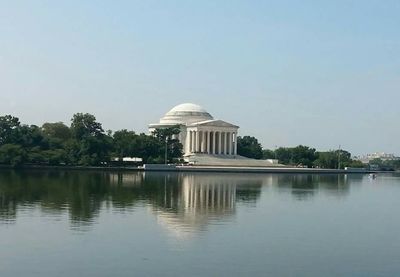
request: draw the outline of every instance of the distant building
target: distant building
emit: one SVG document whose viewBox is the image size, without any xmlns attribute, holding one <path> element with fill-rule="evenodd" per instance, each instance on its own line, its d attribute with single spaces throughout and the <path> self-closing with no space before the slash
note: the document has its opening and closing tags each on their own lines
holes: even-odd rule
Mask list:
<svg viewBox="0 0 400 277">
<path fill-rule="evenodd" d="M 391 154 L 383 152 L 377 152 L 369 154 L 368 154 L 361 156 L 355 158 L 366 164 L 375 159 L 380 159 L 383 161 L 393 160 L 397 160 L 400 159 L 400 157 L 398 157 L 393 154 Z"/>
</svg>

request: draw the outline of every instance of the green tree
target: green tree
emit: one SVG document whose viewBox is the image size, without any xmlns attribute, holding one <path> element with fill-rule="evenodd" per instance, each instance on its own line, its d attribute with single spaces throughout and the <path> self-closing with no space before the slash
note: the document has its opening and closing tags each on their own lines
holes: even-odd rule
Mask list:
<svg viewBox="0 0 400 277">
<path fill-rule="evenodd" d="M 68 158 L 67 146 L 69 142 L 71 142 L 72 137 L 71 130 L 68 126 L 61 122 L 57 122 L 53 123 L 44 123 L 41 128 L 43 135 L 47 141 L 49 146 L 48 149 L 44 150 L 38 158 L 42 158 L 45 163 L 52 165 L 66 164 L 71 162 Z"/>
<path fill-rule="evenodd" d="M 367 166 L 360 161 L 358 160 L 352 160 L 348 165 L 349 167 L 358 168 L 363 168 Z"/>
<path fill-rule="evenodd" d="M 183 154 L 182 149 L 183 151 L 183 147 L 177 138 L 180 132 L 180 125 L 175 125 L 177 126 L 172 126 L 168 128 L 158 128 L 151 134 L 157 139 L 159 146 L 159 150 L 164 150 L 158 152 L 165 153 L 165 148 L 167 149 L 167 155 L 168 161 L 172 162 L 174 160 L 181 158 Z M 159 160 L 166 160 L 162 159 L 159 155 Z M 160 155 L 163 156 L 165 155 Z"/>
<path fill-rule="evenodd" d="M 316 159 L 317 157 L 315 148 L 311 148 L 307 146 L 300 145 L 291 149 L 292 153 L 291 160 L 292 158 L 292 163 L 296 165 L 301 165 L 309 167 L 312 167 L 313 163 Z"/>
<path fill-rule="evenodd" d="M 48 147 L 48 143 L 46 139 L 44 137 L 39 127 L 35 125 L 20 125 L 16 130 L 16 136 L 14 140 L 15 143 L 17 143 L 27 149 L 34 147 L 40 147 L 40 149 L 45 149 Z"/>
<path fill-rule="evenodd" d="M 395 159 L 397 160 L 391 160 L 387 161 L 388 165 L 392 167 L 392 168 L 396 170 L 400 170 L 400 159 Z"/>
<path fill-rule="evenodd" d="M 376 158 L 369 161 L 370 166 L 371 164 L 376 165 L 380 167 L 383 166 L 384 162 L 383 160 L 379 158 Z"/>
<path fill-rule="evenodd" d="M 159 139 L 153 136 L 150 136 L 143 133 L 141 133 L 137 138 L 137 140 L 135 146 L 135 156 L 139 157 L 143 159 L 143 163 L 160 163 L 164 162 L 164 151 L 165 143 L 161 143 Z"/>
<path fill-rule="evenodd" d="M 23 148 L 22 146 L 14 144 L 5 144 L 1 146 L 0 147 L 0 163 L 14 166 L 18 166 L 22 164 L 26 161 L 27 156 L 26 152 Z"/>
<path fill-rule="evenodd" d="M 316 150 L 313 148 L 308 147 L 308 146 L 299 145 L 295 147 L 281 147 L 275 150 L 275 152 L 277 159 L 281 162 L 279 163 L 290 165 L 296 165 L 296 166 L 300 165 L 310 167 L 312 166 L 314 162 L 317 158 Z"/>
<path fill-rule="evenodd" d="M 44 136 L 48 141 L 50 146 L 50 148 L 54 149 L 55 148 L 63 148 L 66 146 L 64 145 L 72 136 L 70 128 L 63 123 L 61 122 L 56 122 L 54 123 L 44 123 L 41 128 L 42 132 Z"/>
<path fill-rule="evenodd" d="M 56 122 L 54 123 L 44 123 L 41 128 L 44 135 L 50 138 L 58 139 L 62 141 L 66 141 L 71 138 L 71 132 L 70 128 L 63 123 L 61 122 Z"/>
<path fill-rule="evenodd" d="M 263 158 L 263 153 L 261 145 L 255 137 L 250 136 L 246 136 L 242 137 L 238 136 L 237 139 L 237 153 L 242 156 L 250 158 L 259 159 Z"/>
<path fill-rule="evenodd" d="M 95 116 L 87 113 L 78 113 L 73 115 L 71 126 L 71 132 L 73 139 L 67 146 L 69 153 L 70 162 L 82 165 L 99 165 L 110 160 L 110 155 L 112 148 L 112 138 L 106 135 L 101 125 L 101 123 L 97 122 Z"/>
<path fill-rule="evenodd" d="M 15 142 L 17 134 L 17 130 L 20 125 L 19 119 L 10 115 L 0 116 L 0 145 L 11 143 Z"/>
<path fill-rule="evenodd" d="M 276 156 L 280 163 L 285 164 L 292 164 L 292 154 L 289 148 L 283 147 L 279 147 L 279 148 L 275 150 Z"/>
<path fill-rule="evenodd" d="M 104 135 L 104 131 L 102 127 L 101 123 L 97 122 L 95 116 L 88 113 L 82 114 L 84 113 L 76 113 L 71 120 L 71 130 L 72 134 L 75 139 L 80 140 L 89 137 L 94 137 Z"/>
<path fill-rule="evenodd" d="M 276 155 L 274 151 L 269 149 L 263 149 L 262 151 L 263 157 L 261 158 L 266 159 L 275 159 L 276 157 Z"/>
<path fill-rule="evenodd" d="M 326 152 L 317 152 L 318 157 L 314 162 L 314 166 L 321 168 L 330 168 L 332 169 L 337 168 L 338 162 L 338 157 L 334 151 L 330 151 Z"/>
<path fill-rule="evenodd" d="M 317 156 L 318 158 L 314 161 L 313 165 L 322 168 L 329 168 L 334 169 L 338 168 L 343 169 L 343 168 L 351 166 L 354 162 L 351 158 L 351 153 L 345 150 L 330 150 L 332 151 L 322 152 L 317 152 Z"/>
<path fill-rule="evenodd" d="M 116 131 L 113 136 L 113 143 L 115 154 L 120 160 L 125 156 L 137 156 L 139 144 L 138 146 L 138 136 L 135 132 L 126 130 L 127 129 L 123 129 L 123 130 Z"/>
</svg>

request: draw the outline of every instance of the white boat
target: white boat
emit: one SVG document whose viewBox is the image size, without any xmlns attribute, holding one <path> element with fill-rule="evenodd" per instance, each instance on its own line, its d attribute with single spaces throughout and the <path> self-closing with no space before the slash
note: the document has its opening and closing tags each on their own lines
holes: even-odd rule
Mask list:
<svg viewBox="0 0 400 277">
<path fill-rule="evenodd" d="M 376 174 L 374 173 L 370 173 L 369 176 L 369 178 L 374 179 L 376 178 Z"/>
</svg>

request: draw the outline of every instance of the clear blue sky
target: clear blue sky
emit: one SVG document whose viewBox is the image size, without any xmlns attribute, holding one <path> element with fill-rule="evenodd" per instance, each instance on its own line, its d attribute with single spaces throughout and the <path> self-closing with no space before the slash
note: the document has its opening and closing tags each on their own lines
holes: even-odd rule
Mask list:
<svg viewBox="0 0 400 277">
<path fill-rule="evenodd" d="M 19 117 L 25 123 L 40 125 L 44 122 L 62 121 L 68 123 L 74 112 L 92 112 L 106 129 L 117 130 L 123 128 L 146 132 L 148 123 L 156 122 L 170 107 L 183 102 L 193 102 L 204 106 L 214 117 L 238 124 L 242 135 L 255 135 L 265 147 L 307 145 L 323 150 L 336 148 L 340 145 L 355 154 L 379 151 L 400 153 L 400 1 L 200 1 L 4 1 L 0 1 L 0 114 L 12 114 Z"/>
</svg>

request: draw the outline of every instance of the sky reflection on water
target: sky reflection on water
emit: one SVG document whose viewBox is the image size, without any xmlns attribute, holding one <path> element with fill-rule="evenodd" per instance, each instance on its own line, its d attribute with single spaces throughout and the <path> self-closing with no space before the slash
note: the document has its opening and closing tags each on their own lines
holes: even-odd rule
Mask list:
<svg viewBox="0 0 400 277">
<path fill-rule="evenodd" d="M 0 248 L 7 250 L 0 253 L 1 276 L 186 276 L 394 276 L 399 274 L 400 243 L 398 213 L 400 194 L 400 176 L 396 174 L 379 175 L 374 181 L 363 175 L 253 174 L 227 174 L 127 173 L 64 171 L 21 171 L 1 170 L 0 175 Z"/>
</svg>

